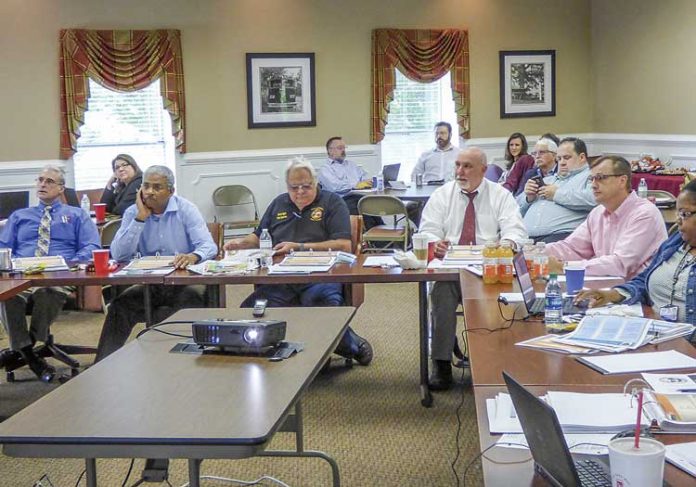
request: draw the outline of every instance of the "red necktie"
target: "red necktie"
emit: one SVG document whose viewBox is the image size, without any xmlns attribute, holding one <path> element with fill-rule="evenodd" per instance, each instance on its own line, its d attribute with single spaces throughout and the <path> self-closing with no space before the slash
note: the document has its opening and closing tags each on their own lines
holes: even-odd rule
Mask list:
<svg viewBox="0 0 696 487">
<path fill-rule="evenodd" d="M 476 245 L 476 218 L 474 204 L 474 198 L 479 192 L 475 191 L 470 193 L 463 193 L 470 199 L 465 211 L 464 222 L 458 244 L 461 245 Z"/>
</svg>

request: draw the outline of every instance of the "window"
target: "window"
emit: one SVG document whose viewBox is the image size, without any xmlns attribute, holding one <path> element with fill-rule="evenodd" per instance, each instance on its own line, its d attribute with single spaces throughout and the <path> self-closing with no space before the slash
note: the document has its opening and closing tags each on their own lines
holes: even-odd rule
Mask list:
<svg viewBox="0 0 696 487">
<path fill-rule="evenodd" d="M 389 105 L 390 110 L 385 131 L 385 136 L 381 143 L 382 165 L 401 163 L 399 179 L 408 181 L 412 171 L 421 153 L 434 147 L 434 124 L 440 121 L 449 122 L 452 126 L 452 144 L 458 145 L 458 129 L 449 73 L 436 82 L 428 83 L 420 83 L 407 79 L 399 70 L 396 70 L 396 84 L 393 101 Z"/>
<path fill-rule="evenodd" d="M 89 79 L 90 95 L 84 124 L 77 142 L 77 151 L 73 157 L 74 164 L 75 186 L 78 190 L 102 188 L 112 174 L 111 162 L 118 153 L 127 153 L 134 157 L 143 171 L 151 165 L 165 165 L 175 170 L 175 143 L 171 131 L 171 119 L 169 114 L 163 107 L 159 79 L 145 88 L 135 92 L 121 93 L 110 90 Z"/>
</svg>

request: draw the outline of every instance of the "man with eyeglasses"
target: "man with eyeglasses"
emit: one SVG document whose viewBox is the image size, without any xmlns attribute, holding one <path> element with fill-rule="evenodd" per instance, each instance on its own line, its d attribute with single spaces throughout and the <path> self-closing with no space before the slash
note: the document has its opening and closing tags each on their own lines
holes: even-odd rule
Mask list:
<svg viewBox="0 0 696 487">
<path fill-rule="evenodd" d="M 521 191 L 514 196 L 525 193 L 529 181 L 534 179 L 535 185 L 530 187 L 536 191 L 542 185 L 540 181 L 549 176 L 556 174 L 558 168 L 556 158 L 558 150 L 558 145 L 553 139 L 541 137 L 537 142 L 534 149 L 530 154 L 534 159 L 535 163 L 534 167 L 526 171 L 521 179 L 519 187 Z"/>
<path fill-rule="evenodd" d="M 631 189 L 631 173 L 630 164 L 620 156 L 611 155 L 601 157 L 592 163 L 589 179 L 595 199 L 599 205 L 589 213 L 587 218 L 572 234 L 562 241 L 549 244 L 546 248 L 550 258 L 550 269 L 562 270 L 563 261 L 585 260 L 585 275 L 599 275 L 616 276 L 626 279 L 630 279 L 646 267 L 655 251 L 667 237 L 665 223 L 657 207 L 646 199 L 639 198 Z"/>
<path fill-rule="evenodd" d="M 273 247 L 277 254 L 285 254 L 295 251 L 315 250 L 322 251 L 329 250 L 351 252 L 351 230 L 348 209 L 342 198 L 334 193 L 318 188 L 316 171 L 310 162 L 302 158 L 295 158 L 289 162 L 285 175 L 288 192 L 277 197 L 273 200 L 264 214 L 259 226 L 253 233 L 242 238 L 229 241 L 224 246 L 225 250 L 251 249 L 259 247 L 259 237 L 263 229 L 267 229 L 272 237 Z M 283 307 L 299 305 L 306 306 L 340 306 L 344 304 L 342 285 L 337 283 L 317 283 L 313 284 L 283 284 L 261 285 L 242 303 L 241 307 L 252 307 L 256 299 L 267 299 L 269 306 Z M 348 328 L 335 352 L 343 357 L 355 359 L 360 365 L 369 365 L 373 355 L 371 344 Z"/>
<path fill-rule="evenodd" d="M 213 258 L 217 255 L 218 249 L 198 208 L 192 203 L 181 197 L 174 195 L 175 181 L 173 172 L 168 167 L 155 165 L 145 171 L 142 185 L 136 196 L 136 202 L 125 211 L 121 225 L 110 246 L 112 257 L 120 262 L 129 261 L 138 254 L 142 256 L 174 256 L 173 264 L 176 269 L 186 269 L 189 265 Z M 144 286 L 134 284 L 115 298 L 109 306 L 99 342 L 96 361 L 99 361 L 123 346 L 135 325 L 145 320 L 144 295 Z M 156 321 L 162 321 L 179 309 L 204 306 L 204 285 L 179 286 L 151 285 L 149 289 L 151 306 L 158 312 L 155 316 Z"/>
<path fill-rule="evenodd" d="M 92 258 L 92 251 L 101 247 L 98 231 L 90 216 L 79 208 L 66 205 L 61 201 L 65 188 L 65 175 L 61 168 L 49 165 L 44 167 L 36 180 L 36 193 L 40 203 L 36 206 L 17 210 L 9 218 L 0 235 L 0 248 L 10 248 L 14 257 L 63 256 L 66 262 L 89 262 Z M 10 350 L 3 351 L 0 361 L 16 360 L 20 355 L 33 372 L 44 382 L 51 382 L 55 375 L 55 369 L 33 351 L 37 341 L 46 342 L 49 337 L 49 328 L 60 312 L 69 294 L 74 291 L 74 287 L 62 286 L 35 287 L 21 293 L 5 302 L 8 321 L 5 325 L 9 335 Z M 29 303 L 33 303 L 31 324 L 27 329 L 26 310 Z"/>
<path fill-rule="evenodd" d="M 535 240 L 550 243 L 565 239 L 578 226 L 585 221 L 588 214 L 596 205 L 591 185 L 587 179 L 590 173 L 586 155 L 587 151 L 586 145 L 581 139 L 571 137 L 561 140 L 557 153 L 558 174 L 539 179 L 535 178 L 527 180 L 523 193 L 517 196 L 517 201 L 520 207 L 529 236 Z"/>
</svg>

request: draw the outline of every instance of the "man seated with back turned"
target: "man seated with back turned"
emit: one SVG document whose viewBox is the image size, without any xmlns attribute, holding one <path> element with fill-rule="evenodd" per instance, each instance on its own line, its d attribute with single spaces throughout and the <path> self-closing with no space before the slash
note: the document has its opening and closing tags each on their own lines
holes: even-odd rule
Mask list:
<svg viewBox="0 0 696 487">
<path fill-rule="evenodd" d="M 92 251 L 101 247 L 98 231 L 90 216 L 81 209 L 62 204 L 61 197 L 65 188 L 65 177 L 62 169 L 51 165 L 44 167 L 36 180 L 38 205 L 18 210 L 11 214 L 0 235 L 0 248 L 10 248 L 14 257 L 63 256 L 66 262 L 86 262 L 92 259 Z M 75 288 L 67 286 L 30 288 L 5 302 L 8 321 L 5 325 L 8 332 L 11 350 L 2 352 L 2 362 L 16 360 L 20 354 L 32 371 L 44 382 L 50 382 L 55 377 L 55 369 L 34 353 L 33 348 L 37 341 L 46 342 L 49 336 L 49 327 L 59 314 L 68 296 Z M 28 302 L 33 302 L 31 325 L 27 330 L 26 310 Z"/>
<path fill-rule="evenodd" d="M 451 244 L 468 245 L 500 240 L 509 242 L 517 249 L 527 237 L 519 208 L 512 194 L 505 188 L 484 178 L 487 166 L 486 154 L 479 148 L 471 147 L 459 152 L 455 164 L 455 180 L 435 190 L 424 208 L 420 231 L 427 234 L 431 241 L 436 241 L 435 251 L 436 257 L 443 258 Z M 447 390 L 452 384 L 451 356 L 455 347 L 456 321 L 456 310 L 462 298 L 459 282 L 436 282 L 433 286 L 431 295 L 433 315 L 432 346 L 433 372 L 429 381 L 430 390 Z"/>
<path fill-rule="evenodd" d="M 452 130 L 451 124 L 442 121 L 435 124 L 435 135 L 436 147 L 432 149 L 422 153 L 417 163 L 412 172 L 411 178 L 414 182 L 417 174 L 422 174 L 424 183 L 429 183 L 451 181 L 454 177 L 454 163 L 458 154 L 458 149 L 451 144 Z"/>
<path fill-rule="evenodd" d="M 155 165 L 145 171 L 142 185 L 136 197 L 136 202 L 124 212 L 122 224 L 110 246 L 112 256 L 120 262 L 130 261 L 138 253 L 142 256 L 174 256 L 174 268 L 183 269 L 194 263 L 214 258 L 218 250 L 197 207 L 189 201 L 174 194 L 175 176 L 168 167 Z M 145 318 L 144 297 L 144 286 L 135 285 L 128 288 L 113 300 L 108 309 L 98 346 L 96 361 L 101 360 L 124 345 L 134 326 Z M 156 315 L 156 321 L 161 321 L 179 309 L 204 306 L 204 285 L 176 286 L 164 285 L 150 285 L 151 307 L 166 306 L 166 316 Z"/>
<path fill-rule="evenodd" d="M 585 144 L 581 139 L 570 137 L 562 140 L 558 149 L 558 173 L 544 178 L 533 178 L 528 180 L 524 188 L 524 192 L 516 197 L 524 218 L 524 222 L 530 237 L 537 241 L 549 243 L 564 239 L 579 225 L 584 222 L 588 214 L 596 205 L 591 186 L 587 179 L 590 173 L 586 157 L 587 149 Z"/>
<path fill-rule="evenodd" d="M 293 251 L 320 250 L 351 251 L 351 231 L 349 214 L 346 205 L 338 195 L 318 188 L 315 169 L 310 162 L 302 158 L 295 158 L 290 161 L 286 170 L 286 181 L 288 192 L 277 197 L 271 202 L 255 232 L 243 238 L 231 240 L 224 245 L 225 250 L 259 248 L 259 236 L 264 228 L 269 230 L 276 253 L 285 254 Z M 268 299 L 268 306 L 283 307 L 299 305 L 306 306 L 340 306 L 344 304 L 342 285 L 337 283 L 319 283 L 315 284 L 283 284 L 261 285 L 242 303 L 241 307 L 252 307 L 256 299 Z M 372 361 L 373 352 L 370 344 L 348 327 L 335 352 L 347 358 L 352 358 L 362 365 L 367 365 Z"/>
<path fill-rule="evenodd" d="M 590 212 L 585 222 L 578 226 L 572 234 L 562 241 L 549 244 L 546 249 L 550 259 L 549 265 L 552 270 L 561 271 L 564 261 L 582 260 L 586 261 L 586 274 L 617 276 L 629 280 L 647 266 L 653 254 L 667 237 L 664 220 L 656 206 L 648 200 L 639 198 L 631 189 L 631 171 L 629 163 L 622 157 L 609 154 L 593 162 L 589 178 L 595 199 L 599 205 Z"/>
</svg>

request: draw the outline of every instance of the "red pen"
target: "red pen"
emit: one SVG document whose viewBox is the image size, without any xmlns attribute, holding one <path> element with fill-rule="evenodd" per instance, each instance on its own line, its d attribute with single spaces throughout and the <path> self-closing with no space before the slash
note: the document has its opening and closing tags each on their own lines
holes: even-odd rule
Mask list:
<svg viewBox="0 0 696 487">
<path fill-rule="evenodd" d="M 643 401 L 643 392 L 642 390 L 638 392 L 638 403 L 637 420 L 635 430 L 634 443 L 634 447 L 639 450 L 639 442 L 641 426 L 642 409 Z"/>
</svg>

